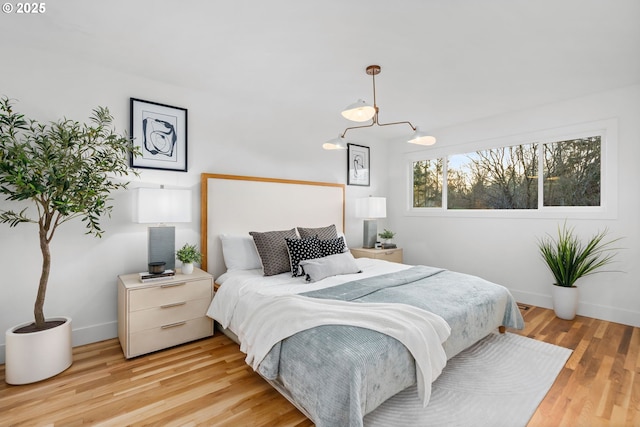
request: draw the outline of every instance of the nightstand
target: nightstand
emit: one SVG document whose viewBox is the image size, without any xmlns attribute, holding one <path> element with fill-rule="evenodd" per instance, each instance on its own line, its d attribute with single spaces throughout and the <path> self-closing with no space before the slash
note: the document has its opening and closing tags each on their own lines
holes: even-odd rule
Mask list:
<svg viewBox="0 0 640 427">
<path fill-rule="evenodd" d="M 392 262 L 401 263 L 403 262 L 403 249 L 399 248 L 387 249 L 351 248 L 350 251 L 354 258 L 371 258 L 384 260 Z"/>
<path fill-rule="evenodd" d="M 118 276 L 118 335 L 125 357 L 130 358 L 213 335 L 213 320 L 205 315 L 213 296 L 213 277 L 204 271 L 194 267 L 194 273 L 187 275 L 178 272 L 171 278 L 141 283 L 138 273 Z"/>
</svg>

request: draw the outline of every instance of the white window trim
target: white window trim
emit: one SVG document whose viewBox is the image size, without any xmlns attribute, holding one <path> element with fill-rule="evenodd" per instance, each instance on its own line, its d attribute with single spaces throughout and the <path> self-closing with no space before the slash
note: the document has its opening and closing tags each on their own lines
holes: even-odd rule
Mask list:
<svg viewBox="0 0 640 427">
<path fill-rule="evenodd" d="M 557 128 L 516 135 L 422 150 L 405 154 L 406 174 L 405 216 L 448 217 L 525 218 L 545 218 L 562 219 L 566 218 L 585 219 L 616 219 L 618 212 L 618 175 L 617 170 L 618 122 L 615 118 L 578 124 Z M 601 206 L 593 207 L 542 207 L 543 199 L 539 192 L 538 209 L 493 209 L 481 210 L 473 209 L 447 210 L 447 186 L 443 190 L 442 207 L 413 208 L 412 204 L 413 198 L 413 163 L 417 161 L 441 158 L 457 154 L 530 143 L 547 143 L 582 138 L 596 135 L 601 135 Z M 539 161 L 539 168 L 542 169 L 543 163 Z"/>
</svg>

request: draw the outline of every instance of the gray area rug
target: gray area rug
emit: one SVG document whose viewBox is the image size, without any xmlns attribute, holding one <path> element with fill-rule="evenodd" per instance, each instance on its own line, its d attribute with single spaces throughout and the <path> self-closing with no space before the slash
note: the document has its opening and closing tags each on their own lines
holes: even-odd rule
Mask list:
<svg viewBox="0 0 640 427">
<path fill-rule="evenodd" d="M 412 387 L 391 398 L 364 419 L 365 427 L 415 426 L 462 426 L 512 427 L 525 426 L 550 388 L 572 352 L 568 349 L 510 333 L 502 334 L 494 333 L 450 360 L 439 378 L 434 382 L 431 400 L 425 409 L 420 405 L 416 387 Z"/>
</svg>

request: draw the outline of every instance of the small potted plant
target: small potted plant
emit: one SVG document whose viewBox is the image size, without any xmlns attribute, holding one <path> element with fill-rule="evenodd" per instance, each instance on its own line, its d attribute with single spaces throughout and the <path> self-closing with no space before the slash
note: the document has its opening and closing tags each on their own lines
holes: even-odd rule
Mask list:
<svg viewBox="0 0 640 427">
<path fill-rule="evenodd" d="M 396 233 L 393 232 L 387 229 L 383 229 L 385 230 L 377 235 L 385 241 L 381 246 L 382 249 L 386 249 L 395 248 L 396 246 L 397 245 L 391 243 L 391 238 L 392 240 Z"/>
<path fill-rule="evenodd" d="M 192 274 L 194 266 L 193 265 L 194 262 L 200 262 L 202 254 L 198 251 L 195 245 L 186 244 L 176 252 L 176 258 L 182 262 L 182 266 L 181 270 L 182 274 Z"/>
<path fill-rule="evenodd" d="M 538 240 L 538 247 L 541 255 L 554 276 L 555 282 L 552 287 L 552 295 L 554 310 L 559 319 L 572 320 L 576 315 L 578 303 L 578 289 L 574 284 L 579 278 L 602 271 L 601 268 L 611 263 L 616 254 L 615 249 L 611 245 L 620 239 L 604 240 L 608 234 L 608 229 L 598 232 L 589 239 L 585 245 L 575 236 L 573 227 L 567 227 L 566 222 L 562 227 L 558 227 L 558 238 L 548 236 Z"/>
</svg>

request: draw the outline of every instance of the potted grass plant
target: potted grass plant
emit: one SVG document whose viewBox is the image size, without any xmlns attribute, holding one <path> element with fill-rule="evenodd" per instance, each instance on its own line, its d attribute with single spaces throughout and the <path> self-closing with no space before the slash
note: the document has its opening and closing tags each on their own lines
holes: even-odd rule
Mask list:
<svg viewBox="0 0 640 427">
<path fill-rule="evenodd" d="M 556 280 L 552 287 L 553 306 L 557 317 L 568 320 L 574 319 L 577 311 L 578 301 L 578 289 L 575 284 L 579 278 L 599 272 L 603 272 L 602 268 L 611 263 L 617 253 L 617 249 L 612 245 L 620 239 L 607 240 L 608 230 L 599 231 L 584 243 L 576 236 L 573 227 L 568 227 L 566 223 L 558 227 L 557 237 L 547 236 L 538 240 L 538 247 L 541 255 Z"/>
<path fill-rule="evenodd" d="M 193 262 L 201 262 L 201 253 L 197 249 L 195 245 L 185 244 L 176 253 L 176 258 L 182 262 L 181 272 L 184 274 L 192 274 L 194 267 Z"/>
<path fill-rule="evenodd" d="M 24 223 L 35 226 L 39 236 L 39 245 L 42 257 L 40 277 L 33 312 L 34 320 L 17 326 L 6 331 L 5 381 L 11 384 L 26 384 L 46 379 L 63 371 L 71 365 L 71 318 L 65 316 L 45 318 L 44 307 L 51 267 L 50 243 L 61 225 L 79 217 L 85 223 L 86 233 L 100 238 L 103 233 L 100 224 L 101 216 L 111 213 L 110 192 L 128 186 L 117 178 L 133 172 L 128 165 L 129 154 L 138 155 L 127 136 L 117 134 L 112 127 L 113 118 L 107 108 L 99 107 L 93 111 L 89 125 L 66 119 L 44 124 L 27 118 L 13 110 L 12 100 L 4 96 L 0 101 L 0 192 L 6 199 L 23 205 L 27 203 L 36 210 L 29 211 L 29 205 L 20 211 L 0 210 L 0 222 L 15 227 Z"/>
</svg>

